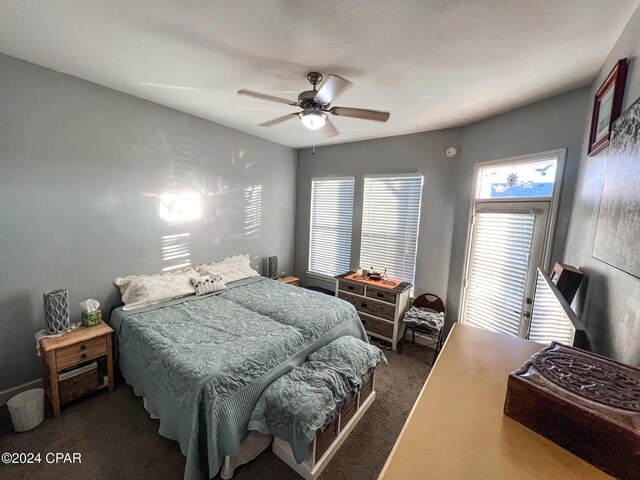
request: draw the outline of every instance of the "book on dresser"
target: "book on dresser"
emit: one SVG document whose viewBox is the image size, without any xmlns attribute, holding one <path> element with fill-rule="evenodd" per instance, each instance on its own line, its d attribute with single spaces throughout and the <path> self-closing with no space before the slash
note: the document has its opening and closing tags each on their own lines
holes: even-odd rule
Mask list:
<svg viewBox="0 0 640 480">
<path fill-rule="evenodd" d="M 370 336 L 391 342 L 394 352 L 399 342 L 402 328 L 402 319 L 409 306 L 409 300 L 412 283 L 389 279 L 371 280 L 366 276 L 351 271 L 335 277 L 336 281 L 336 296 L 354 305 L 366 331 Z"/>
</svg>

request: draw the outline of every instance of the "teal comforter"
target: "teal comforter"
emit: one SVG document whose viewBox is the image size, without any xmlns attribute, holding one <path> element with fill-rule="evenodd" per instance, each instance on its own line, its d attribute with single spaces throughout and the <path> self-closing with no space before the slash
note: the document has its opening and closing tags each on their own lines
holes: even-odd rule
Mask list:
<svg viewBox="0 0 640 480">
<path fill-rule="evenodd" d="M 328 415 L 345 399 L 350 392 L 356 392 L 360 390 L 362 376 L 371 368 L 387 360 L 384 355 L 378 348 L 351 336 L 344 336 L 332 342 L 311 354 L 306 362 L 276 380 L 266 388 L 259 400 L 248 424 L 248 428 L 267 434 L 273 434 L 290 443 L 296 461 L 301 464 L 305 459 L 316 431 L 324 425 Z"/>
<path fill-rule="evenodd" d="M 193 296 L 127 312 L 118 309 L 112 314 L 111 324 L 116 331 L 116 343 L 120 367 L 127 382 L 133 386 L 136 394 L 145 396 L 150 411 L 160 418 L 160 434 L 179 442 L 186 457 L 185 479 L 212 477 L 217 474 L 226 455 L 235 455 L 246 435 L 249 418 L 263 390 L 276 379 L 303 362 L 309 354 L 341 336 L 350 335 L 366 340 L 366 335 L 353 306 L 337 298 L 259 277 L 233 283 L 222 293 L 199 297 Z"/>
</svg>

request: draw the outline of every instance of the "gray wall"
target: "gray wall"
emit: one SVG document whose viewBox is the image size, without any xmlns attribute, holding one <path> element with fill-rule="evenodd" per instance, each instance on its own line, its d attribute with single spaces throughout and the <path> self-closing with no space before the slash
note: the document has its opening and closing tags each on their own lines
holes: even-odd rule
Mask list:
<svg viewBox="0 0 640 480">
<path fill-rule="evenodd" d="M 567 154 L 551 264 L 562 258 L 571 211 L 584 128 L 583 120 L 588 108 L 588 88 L 582 88 L 494 117 L 464 127 L 462 144 L 463 152 L 456 174 L 456 208 L 449 281 L 447 295 L 449 324 L 457 319 L 461 292 L 461 282 L 463 273 L 474 167 L 476 163 L 567 147 Z"/>
<path fill-rule="evenodd" d="M 590 111 L 582 119 L 584 130 L 581 158 L 575 198 L 564 259 L 568 263 L 580 266 L 586 273 L 588 282 L 581 291 L 574 305 L 590 332 L 597 352 L 626 363 L 640 366 L 640 284 L 639 280 L 592 257 L 598 211 L 608 153 L 607 148 L 594 157 L 586 156 L 590 117 Z M 640 95 L 640 10 L 638 10 L 631 19 L 591 87 L 589 102 L 590 107 L 595 92 L 620 58 L 630 57 L 630 67 L 627 78 L 623 109 L 627 109 Z"/>
<path fill-rule="evenodd" d="M 467 234 L 473 171 L 475 163 L 560 148 L 568 148 L 552 261 L 562 258 L 571 209 L 584 129 L 583 119 L 587 112 L 588 88 L 582 88 L 461 128 L 329 146 L 317 148 L 315 157 L 309 149 L 298 151 L 298 171 L 295 264 L 295 271 L 305 285 L 333 286 L 307 275 L 311 178 L 318 176 L 356 175 L 356 184 L 352 249 L 352 268 L 358 268 L 360 242 L 363 175 L 372 174 L 423 172 L 425 176 L 416 276 L 416 293 L 431 292 L 446 298 L 449 324 L 457 319 Z M 452 145 L 461 147 L 461 155 L 455 159 L 447 159 L 443 152 Z"/>
<path fill-rule="evenodd" d="M 354 175 L 356 179 L 352 243 L 351 268 L 359 267 L 360 238 L 362 223 L 363 175 L 415 173 L 424 173 L 422 218 L 419 232 L 416 274 L 416 291 L 421 292 L 428 291 L 445 297 L 449 270 L 449 261 L 456 193 L 452 185 L 456 183 L 457 159 L 448 159 L 444 153 L 448 146 L 461 144 L 461 129 L 444 130 L 335 145 L 317 148 L 314 157 L 309 149 L 298 150 L 298 169 L 296 229 L 295 270 L 304 285 L 317 285 L 333 288 L 335 284 L 307 276 L 311 183 L 312 178 L 322 176 L 339 176 Z"/>
<path fill-rule="evenodd" d="M 250 252 L 254 266 L 261 266 L 261 255 L 279 255 L 281 270 L 292 272 L 294 232 L 296 151 L 246 134 L 23 61 L 0 55 L 0 366 L 0 391 L 41 377 L 39 363 L 35 353 L 34 332 L 44 327 L 41 295 L 45 289 L 67 288 L 70 292 L 73 321 L 79 318 L 78 302 L 91 297 L 100 301 L 106 311 L 119 297 L 111 282 L 117 275 L 157 273 L 172 263 L 163 259 L 162 236 L 190 233 L 188 246 L 191 263 L 210 262 L 237 253 Z M 172 226 L 159 218 L 159 194 L 170 190 L 196 188 L 203 193 L 204 211 L 201 220 Z"/>
</svg>

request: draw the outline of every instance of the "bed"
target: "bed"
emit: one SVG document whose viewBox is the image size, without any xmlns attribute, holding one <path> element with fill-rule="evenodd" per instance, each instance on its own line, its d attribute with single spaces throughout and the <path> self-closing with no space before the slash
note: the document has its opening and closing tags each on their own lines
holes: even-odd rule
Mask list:
<svg viewBox="0 0 640 480">
<path fill-rule="evenodd" d="M 253 277 L 228 284 L 226 290 L 203 296 L 190 296 L 128 311 L 114 310 L 110 322 L 115 331 L 117 358 L 124 377 L 138 395 L 144 397 L 147 410 L 160 419 L 160 434 L 179 442 L 182 453 L 186 456 L 185 479 L 212 478 L 218 473 L 226 457 L 238 454 L 242 443 L 248 433 L 246 427 L 250 416 L 263 390 L 276 379 L 304 361 L 307 355 L 339 337 L 349 335 L 367 341 L 366 334 L 353 306 L 334 297 L 260 277 Z"/>
</svg>

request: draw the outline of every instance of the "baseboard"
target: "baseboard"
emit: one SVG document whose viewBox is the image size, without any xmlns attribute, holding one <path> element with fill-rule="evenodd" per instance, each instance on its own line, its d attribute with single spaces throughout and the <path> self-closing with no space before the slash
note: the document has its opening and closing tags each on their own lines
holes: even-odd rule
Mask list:
<svg viewBox="0 0 640 480">
<path fill-rule="evenodd" d="M 42 379 L 38 379 L 22 384 L 0 392 L 0 407 L 5 405 L 10 398 L 20 393 L 29 389 L 42 387 Z"/>
</svg>

